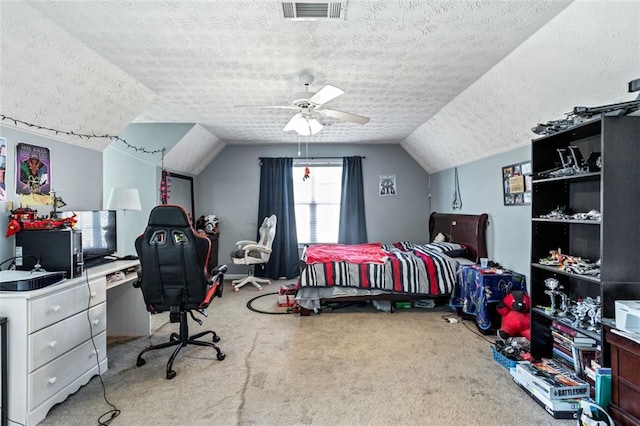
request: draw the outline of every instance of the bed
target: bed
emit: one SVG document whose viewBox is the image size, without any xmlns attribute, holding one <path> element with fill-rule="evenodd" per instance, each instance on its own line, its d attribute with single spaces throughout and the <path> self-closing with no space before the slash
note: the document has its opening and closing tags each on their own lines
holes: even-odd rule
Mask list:
<svg viewBox="0 0 640 426">
<path fill-rule="evenodd" d="M 393 301 L 443 300 L 447 302 L 455 285 L 458 267 L 462 264 L 477 263 L 481 257 L 487 257 L 486 234 L 488 215 L 450 214 L 432 213 L 429 218 L 429 243 L 399 242 L 391 244 L 370 243 L 361 245 L 317 245 L 306 247 L 301 258 L 301 274 L 296 295 L 296 300 L 303 316 L 319 310 L 328 303 L 372 301 L 378 308 L 387 311 Z M 441 242 L 434 241 L 440 233 L 445 239 Z"/>
</svg>

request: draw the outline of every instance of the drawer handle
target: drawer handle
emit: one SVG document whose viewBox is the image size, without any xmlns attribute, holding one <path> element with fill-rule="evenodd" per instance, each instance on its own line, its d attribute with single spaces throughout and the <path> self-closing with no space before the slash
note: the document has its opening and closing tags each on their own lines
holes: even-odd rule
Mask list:
<svg viewBox="0 0 640 426">
<path fill-rule="evenodd" d="M 52 378 L 48 379 L 48 383 L 52 385 L 53 384 L 57 381 L 57 377 L 50 377 Z"/>
<path fill-rule="evenodd" d="M 100 319 L 97 318 L 92 321 L 92 322 L 94 325 L 98 325 L 100 323 Z"/>
<path fill-rule="evenodd" d="M 57 341 L 51 341 L 48 346 L 51 348 L 53 348 L 57 345 Z"/>
<path fill-rule="evenodd" d="M 89 357 L 92 358 L 98 355 L 99 355 L 100 351 L 98 350 L 94 350 L 96 351 L 92 351 L 89 353 Z"/>
<path fill-rule="evenodd" d="M 55 306 L 51 307 L 51 311 L 55 313 L 59 312 L 61 308 L 60 304 Z"/>
<path fill-rule="evenodd" d="M 90 294 L 91 299 L 92 298 L 95 298 L 97 296 L 97 292 L 96 291 L 92 291 Z"/>
</svg>

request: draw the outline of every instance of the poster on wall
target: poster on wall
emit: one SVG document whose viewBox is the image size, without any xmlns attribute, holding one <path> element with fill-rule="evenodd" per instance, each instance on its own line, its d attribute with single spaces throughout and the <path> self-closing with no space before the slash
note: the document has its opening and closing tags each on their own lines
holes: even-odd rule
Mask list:
<svg viewBox="0 0 640 426">
<path fill-rule="evenodd" d="M 7 148 L 6 143 L 6 138 L 0 138 L 0 201 L 6 201 L 6 181 L 5 177 L 6 169 L 6 152 Z"/>
<path fill-rule="evenodd" d="M 523 162 L 507 166 L 502 167 L 503 191 L 504 206 L 526 205 L 531 203 L 531 162 Z"/>
<path fill-rule="evenodd" d="M 395 174 L 393 175 L 379 175 L 379 196 L 394 196 L 396 193 L 396 178 Z"/>
<path fill-rule="evenodd" d="M 21 195 L 38 194 L 45 195 L 49 195 L 51 187 L 51 170 L 50 153 L 49 148 L 19 142 L 16 147 L 16 194 Z"/>
</svg>

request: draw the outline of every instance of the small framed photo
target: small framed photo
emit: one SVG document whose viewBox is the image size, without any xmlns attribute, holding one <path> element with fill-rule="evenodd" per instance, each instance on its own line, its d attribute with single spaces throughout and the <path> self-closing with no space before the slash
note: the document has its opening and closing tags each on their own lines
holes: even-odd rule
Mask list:
<svg viewBox="0 0 640 426">
<path fill-rule="evenodd" d="M 379 186 L 378 191 L 380 196 L 392 196 L 396 195 L 396 189 L 397 191 L 396 182 L 396 175 L 394 174 L 392 175 L 379 175 Z"/>
</svg>

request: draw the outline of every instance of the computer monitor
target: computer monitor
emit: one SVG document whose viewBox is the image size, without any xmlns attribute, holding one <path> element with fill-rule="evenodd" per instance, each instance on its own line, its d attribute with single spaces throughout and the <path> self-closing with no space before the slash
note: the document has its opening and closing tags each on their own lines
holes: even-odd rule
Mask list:
<svg viewBox="0 0 640 426">
<path fill-rule="evenodd" d="M 83 259 L 86 267 L 116 253 L 117 249 L 117 237 L 116 210 L 95 210 L 93 211 L 75 211 L 76 215 L 77 223 L 75 228 L 82 230 L 82 245 Z"/>
</svg>

